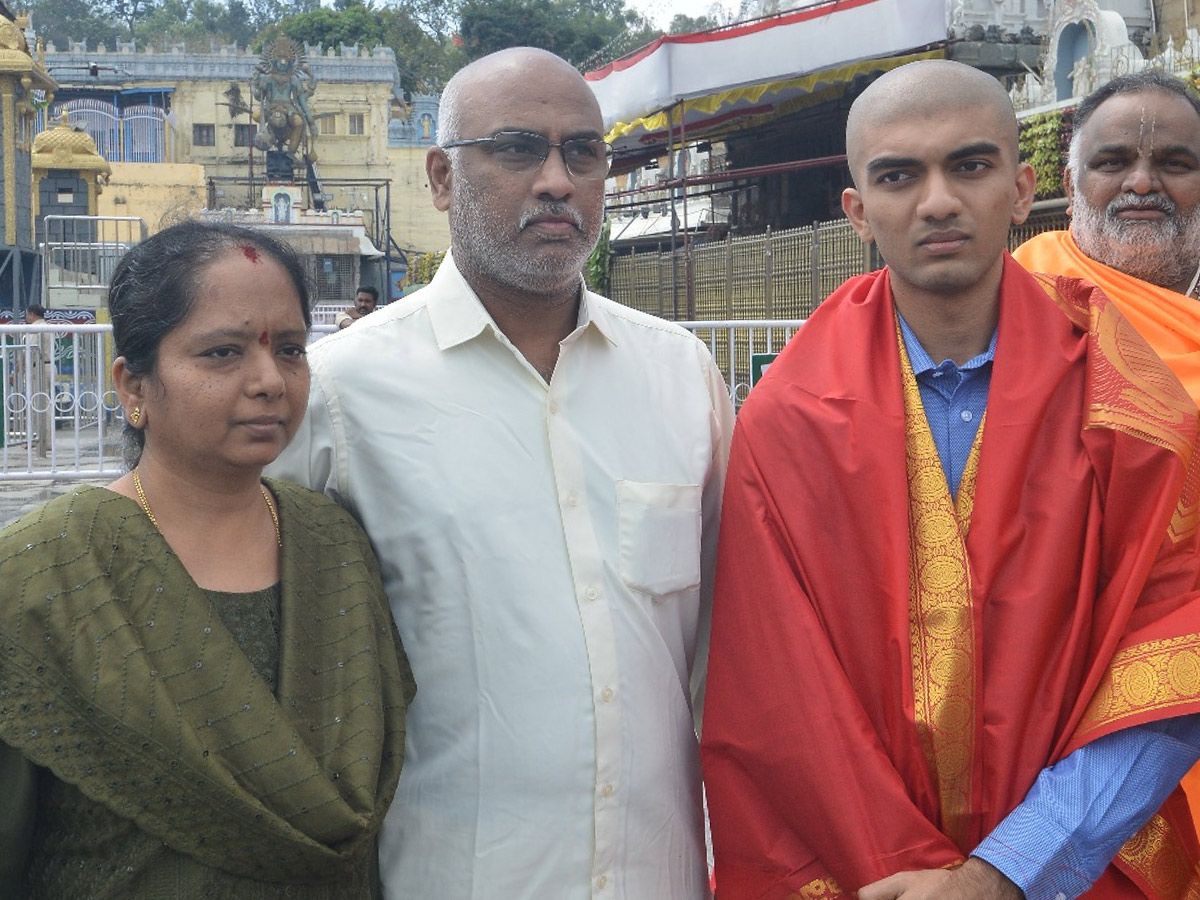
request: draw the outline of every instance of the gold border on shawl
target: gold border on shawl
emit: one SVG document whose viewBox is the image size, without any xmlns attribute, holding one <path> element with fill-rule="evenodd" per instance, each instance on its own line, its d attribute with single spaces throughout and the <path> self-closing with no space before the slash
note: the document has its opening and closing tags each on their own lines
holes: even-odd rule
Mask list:
<svg viewBox="0 0 1200 900">
<path fill-rule="evenodd" d="M 981 420 L 959 487 L 957 508 L 952 498 L 922 404 L 917 383 L 898 327 L 905 408 L 910 536 L 910 644 L 914 700 L 914 718 L 924 753 L 937 782 L 943 832 L 960 847 L 967 847 L 970 817 L 975 739 L 975 644 L 971 582 L 965 542 L 970 521 L 983 425 Z"/>
<path fill-rule="evenodd" d="M 1104 428 L 1122 432 L 1178 455 L 1188 467 L 1183 490 L 1167 531 L 1174 543 L 1190 538 L 1200 526 L 1200 472 L 1191 457 L 1196 428 L 1196 408 L 1188 394 L 1129 322 L 1100 290 L 1092 292 L 1074 291 L 1068 297 L 1058 288 L 1058 276 L 1034 275 L 1040 286 L 1078 328 L 1087 329 L 1089 337 L 1089 372 L 1091 401 L 1086 411 L 1085 428 Z"/>
<path fill-rule="evenodd" d="M 788 894 L 786 900 L 826 900 L 826 898 L 835 898 L 844 896 L 844 892 L 836 880 L 832 877 L 814 879 L 798 889 Z"/>
<path fill-rule="evenodd" d="M 1082 329 L 1088 329 L 1090 322 L 1090 314 L 1088 305 L 1080 299 L 1076 300 L 1066 297 L 1058 290 L 1056 276 L 1037 273 L 1031 273 L 1039 285 L 1069 319 L 1078 327 Z"/>
<path fill-rule="evenodd" d="M 1086 733 L 1139 713 L 1168 709 L 1197 701 L 1200 697 L 1200 635 L 1193 634 L 1174 638 L 1150 641 L 1120 650 L 1113 658 L 1083 716 L 1078 732 Z"/>
<path fill-rule="evenodd" d="M 1190 860 L 1178 834 L 1161 814 L 1155 814 L 1118 852 L 1118 859 L 1140 876 L 1151 887 L 1157 900 L 1200 900 L 1200 869 Z"/>
</svg>

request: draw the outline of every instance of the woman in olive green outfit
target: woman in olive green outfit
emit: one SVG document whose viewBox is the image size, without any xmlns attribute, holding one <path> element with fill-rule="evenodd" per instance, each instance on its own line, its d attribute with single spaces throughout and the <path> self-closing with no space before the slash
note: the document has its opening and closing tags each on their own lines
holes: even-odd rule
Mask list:
<svg viewBox="0 0 1200 900">
<path fill-rule="evenodd" d="M 329 500 L 293 485 L 261 481 L 261 472 L 294 434 L 304 410 L 308 379 L 303 350 L 309 310 L 302 272 L 290 251 L 260 233 L 193 222 L 162 232 L 130 253 L 117 269 L 110 294 L 117 354 L 113 378 L 140 450 L 135 468 L 107 488 L 86 487 L 61 497 L 0 533 L 0 898 L 377 898 L 375 839 L 399 775 L 404 746 L 404 712 L 413 688 L 366 537 L 348 515 Z"/>
</svg>

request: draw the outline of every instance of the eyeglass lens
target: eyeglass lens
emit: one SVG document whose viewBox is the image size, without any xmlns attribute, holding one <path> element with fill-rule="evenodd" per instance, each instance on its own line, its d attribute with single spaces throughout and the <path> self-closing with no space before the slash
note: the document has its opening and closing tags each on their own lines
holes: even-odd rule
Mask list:
<svg viewBox="0 0 1200 900">
<path fill-rule="evenodd" d="M 492 155 L 499 165 L 513 171 L 524 171 L 542 164 L 547 158 L 553 145 L 546 137 L 532 133 L 502 132 L 494 135 L 492 142 Z M 565 164 L 570 173 L 578 177 L 595 177 L 607 174 L 609 163 L 606 143 L 598 139 L 570 139 L 560 144 Z"/>
</svg>

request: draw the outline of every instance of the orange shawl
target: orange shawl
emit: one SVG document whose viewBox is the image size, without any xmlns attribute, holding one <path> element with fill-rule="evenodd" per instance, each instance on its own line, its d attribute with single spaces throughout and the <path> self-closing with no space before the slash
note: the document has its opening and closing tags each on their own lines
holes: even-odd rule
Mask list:
<svg viewBox="0 0 1200 900">
<path fill-rule="evenodd" d="M 964 552 L 969 585 L 964 617 L 920 617 L 910 602 L 910 491 L 899 349 L 887 270 L 851 280 L 822 305 L 755 388 L 739 415 L 726 486 L 702 746 L 721 900 L 837 896 L 897 871 L 959 862 L 1022 799 L 1041 769 L 1095 738 L 1133 724 L 1200 710 L 1200 599 L 1193 590 L 1200 567 L 1196 536 L 1199 475 L 1191 465 L 1197 429 L 1197 408 L 1102 292 L 1076 279 L 1035 278 L 1009 260 L 1004 269 L 997 349 Z M 1193 889 L 1197 848 L 1182 794 L 1178 790 L 1092 891 L 1092 897 L 1180 897 Z M 972 673 L 964 701 L 933 710 L 957 746 L 929 746 L 918 731 L 918 704 L 950 671 Z M 922 631 L 957 640 L 949 658 L 914 653 Z M 958 746 L 968 754 L 947 767 Z"/>
<path fill-rule="evenodd" d="M 1083 278 L 1100 287 L 1177 376 L 1193 399 L 1200 404 L 1200 301 L 1136 278 L 1087 257 L 1076 244 L 1070 231 L 1054 231 L 1038 235 L 1021 245 L 1012 256 L 1028 270 Z"/>
</svg>

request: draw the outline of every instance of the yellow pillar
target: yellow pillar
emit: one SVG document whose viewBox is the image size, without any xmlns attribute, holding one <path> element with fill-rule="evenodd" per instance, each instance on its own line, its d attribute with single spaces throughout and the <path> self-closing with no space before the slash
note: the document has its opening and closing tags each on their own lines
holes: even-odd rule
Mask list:
<svg viewBox="0 0 1200 900">
<path fill-rule="evenodd" d="M 5 78 L 3 86 L 0 90 L 0 129 L 3 135 L 3 163 L 5 219 L 4 224 L 5 244 L 11 247 L 17 245 L 16 188 L 16 136 L 15 97 L 11 80 Z"/>
</svg>

